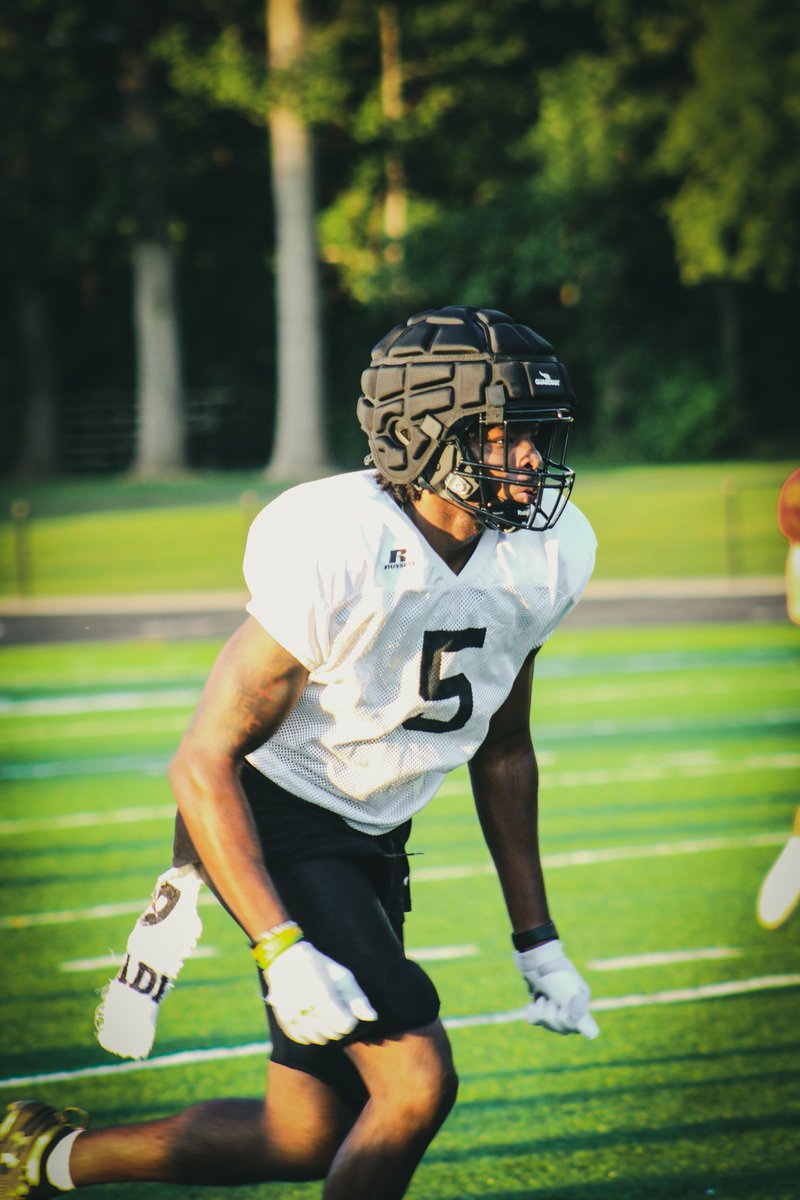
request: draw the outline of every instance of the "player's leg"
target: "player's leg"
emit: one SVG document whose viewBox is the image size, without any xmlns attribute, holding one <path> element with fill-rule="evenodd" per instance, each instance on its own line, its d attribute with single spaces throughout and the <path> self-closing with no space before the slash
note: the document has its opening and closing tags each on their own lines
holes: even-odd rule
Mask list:
<svg viewBox="0 0 800 1200">
<path fill-rule="evenodd" d="M 457 1090 L 457 1081 L 447 1037 L 439 1020 L 429 1026 L 371 1043 L 354 1043 L 348 1050 L 368 1088 L 369 1099 L 334 1160 L 327 1178 L 323 1196 L 327 1200 L 368 1200 L 378 1195 L 384 1200 L 397 1200 L 405 1194 L 411 1179 L 425 1151 L 453 1106 Z"/>
<path fill-rule="evenodd" d="M 777 929 L 786 923 L 800 902 L 800 807 L 795 814 L 791 835 L 762 882 L 757 899 L 757 917 L 761 925 L 767 929 Z"/>
<path fill-rule="evenodd" d="M 326 1085 L 311 1075 L 271 1062 L 266 1100 L 230 1099 L 203 1101 L 173 1116 L 148 1122 L 84 1131 L 74 1137 L 64 1137 L 64 1127 L 54 1112 L 38 1105 L 38 1112 L 23 1113 L 29 1129 L 17 1120 L 13 1140 L 4 1141 L 0 1177 L 0 1195 L 44 1197 L 56 1194 L 71 1182 L 76 1188 L 103 1183 L 153 1181 L 187 1184 L 233 1185 L 251 1182 L 323 1178 L 354 1121 L 354 1112 Z M 51 1144 L 41 1145 L 51 1127 L 56 1132 Z"/>
<path fill-rule="evenodd" d="M 235 1099 L 202 1101 L 177 1115 L 140 1125 L 106 1129 L 84 1135 L 76 1141 L 72 1165 L 75 1185 L 128 1180 L 156 1180 L 184 1183 L 225 1185 L 270 1180 L 323 1178 L 339 1146 L 352 1125 L 353 1114 L 328 1087 L 310 1075 L 270 1063 L 266 1101 Z"/>
<path fill-rule="evenodd" d="M 296 917 L 312 943 L 351 969 L 378 1013 L 377 1022 L 361 1024 L 344 1049 L 299 1047 L 287 1039 L 273 1023 L 273 1053 L 282 1061 L 300 1065 L 327 1080 L 343 1096 L 359 1097 L 343 1068 L 355 1065 L 365 1104 L 334 1160 L 324 1189 L 325 1200 L 358 1200 L 379 1195 L 385 1200 L 403 1196 L 420 1159 L 454 1103 L 457 1084 L 449 1043 L 438 1017 L 439 999 L 433 984 L 422 969 L 404 956 L 401 938 L 405 859 L 390 856 L 389 860 L 323 859 L 294 864 L 289 872 L 276 872 L 276 883 L 288 908 Z"/>
</svg>

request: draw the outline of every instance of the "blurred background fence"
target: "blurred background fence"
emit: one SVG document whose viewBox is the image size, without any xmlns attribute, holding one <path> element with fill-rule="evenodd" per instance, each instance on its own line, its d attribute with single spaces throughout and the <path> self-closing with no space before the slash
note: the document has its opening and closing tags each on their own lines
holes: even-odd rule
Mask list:
<svg viewBox="0 0 800 1200">
<path fill-rule="evenodd" d="M 267 461 L 269 449 L 269 427 L 264 418 L 264 393 L 256 388 L 231 384 L 185 389 L 182 400 L 186 437 L 186 467 L 200 470 L 241 468 L 261 465 Z M 135 459 L 139 417 L 134 389 L 75 391 L 64 395 L 58 435 L 62 471 L 71 474 L 115 474 L 132 470 Z"/>
</svg>

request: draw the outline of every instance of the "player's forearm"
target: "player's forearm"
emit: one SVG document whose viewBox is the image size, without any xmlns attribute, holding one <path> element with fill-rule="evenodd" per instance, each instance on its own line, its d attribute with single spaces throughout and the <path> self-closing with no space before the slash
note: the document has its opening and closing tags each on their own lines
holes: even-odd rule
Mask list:
<svg viewBox="0 0 800 1200">
<path fill-rule="evenodd" d="M 493 753 L 482 750 L 469 765 L 475 801 L 485 840 L 493 858 L 513 929 L 517 931 L 536 927 L 550 920 L 540 858 L 538 832 L 538 770 L 533 750 L 529 743 Z"/>
<path fill-rule="evenodd" d="M 272 885 L 265 867 L 257 835 L 236 768 L 226 763 L 211 764 L 198 761 L 197 756 L 183 756 L 179 751 L 169 768 L 169 779 L 177 804 L 202 863 L 222 899 L 252 938 L 257 939 L 260 934 L 289 917 Z"/>
</svg>

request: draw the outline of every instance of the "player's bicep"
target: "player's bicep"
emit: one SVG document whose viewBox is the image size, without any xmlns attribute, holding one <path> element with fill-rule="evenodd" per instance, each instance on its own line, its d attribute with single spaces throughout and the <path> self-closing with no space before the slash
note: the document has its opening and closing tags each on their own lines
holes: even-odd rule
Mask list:
<svg viewBox="0 0 800 1200">
<path fill-rule="evenodd" d="M 254 618 L 248 618 L 232 636 L 220 652 L 205 687 L 186 737 L 195 747 L 214 757 L 237 760 L 258 747 L 272 734 L 293 708 L 306 684 L 308 673 L 305 667 L 263 629 Z"/>
<path fill-rule="evenodd" d="M 534 662 L 537 650 L 533 650 L 526 659 L 515 680 L 510 692 L 501 706 L 493 715 L 485 738 L 475 757 L 478 761 L 482 757 L 505 753 L 512 744 L 530 745 L 530 716 Z"/>
</svg>

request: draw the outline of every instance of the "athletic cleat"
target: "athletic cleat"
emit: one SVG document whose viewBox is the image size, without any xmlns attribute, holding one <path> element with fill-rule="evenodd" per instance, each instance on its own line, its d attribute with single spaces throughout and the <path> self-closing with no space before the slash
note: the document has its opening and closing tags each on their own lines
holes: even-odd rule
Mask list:
<svg viewBox="0 0 800 1200">
<path fill-rule="evenodd" d="M 54 1147 L 70 1133 L 86 1128 L 88 1117 L 79 1109 L 70 1109 L 60 1112 L 48 1105 L 33 1101 L 16 1101 L 8 1105 L 5 1117 L 0 1124 L 0 1200 L 42 1200 L 62 1193 L 46 1179 L 45 1164 Z"/>
</svg>

